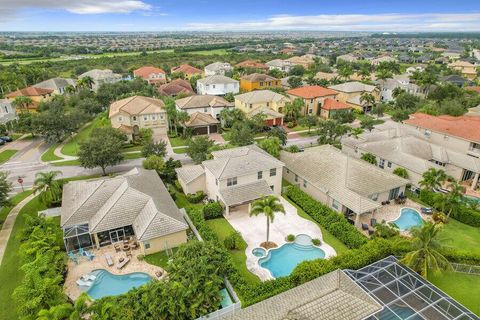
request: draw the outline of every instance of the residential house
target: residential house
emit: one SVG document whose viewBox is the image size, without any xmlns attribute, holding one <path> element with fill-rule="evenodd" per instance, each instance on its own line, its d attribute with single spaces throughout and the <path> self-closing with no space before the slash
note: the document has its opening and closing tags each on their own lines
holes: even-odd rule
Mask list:
<svg viewBox="0 0 480 320">
<path fill-rule="evenodd" d="M 459 87 L 462 87 L 473 84 L 473 81 L 467 79 L 461 76 L 455 74 L 451 74 L 453 75 L 444 76 L 439 79 L 441 82 L 445 83 L 449 83 Z"/>
<path fill-rule="evenodd" d="M 352 62 L 357 62 L 359 60 L 357 56 L 354 55 L 349 53 L 350 54 L 346 54 L 337 56 L 336 61 L 337 63 L 341 60 L 345 62 L 354 63 Z"/>
<path fill-rule="evenodd" d="M 50 89 L 37 88 L 32 86 L 33 87 L 28 87 L 14 91 L 7 94 L 5 96 L 10 102 L 14 102 L 16 97 L 27 97 L 31 99 L 32 103 L 26 106 L 28 110 L 32 111 L 37 109 L 39 103 L 43 101 L 47 101 L 51 99 L 54 91 Z"/>
<path fill-rule="evenodd" d="M 68 78 L 53 78 L 41 82 L 34 85 L 35 88 L 49 89 L 53 90 L 53 94 L 55 94 L 62 95 L 66 93 L 66 90 L 68 86 L 75 87 L 76 83 L 74 79 Z"/>
<path fill-rule="evenodd" d="M 236 68 L 247 69 L 257 69 L 265 71 L 267 71 L 269 70 L 269 66 L 263 63 L 258 62 L 253 60 L 245 60 L 235 65 Z"/>
<path fill-rule="evenodd" d="M 203 75 L 203 70 L 199 69 L 187 64 L 182 64 L 182 65 L 175 67 L 171 69 L 171 73 L 182 73 L 184 74 L 184 78 L 185 80 L 189 80 L 194 76 L 198 76 L 202 77 Z"/>
<path fill-rule="evenodd" d="M 393 95 L 393 91 L 397 88 L 401 89 L 408 93 L 421 97 L 425 97 L 425 89 L 413 83 L 411 83 L 408 75 L 396 75 L 391 78 L 385 80 L 381 80 L 377 81 L 380 87 L 381 101 L 389 102 L 390 101 L 394 101 Z"/>
<path fill-rule="evenodd" d="M 184 95 L 188 96 L 190 95 L 194 95 L 195 93 L 189 81 L 181 79 L 176 79 L 168 83 L 159 86 L 158 88 L 158 92 L 163 96 L 168 96 L 175 97 L 179 95 Z"/>
<path fill-rule="evenodd" d="M 151 66 L 143 66 L 133 71 L 133 75 L 136 77 L 142 78 L 143 79 L 152 85 L 157 85 L 166 83 L 166 72 L 162 69 Z"/>
<path fill-rule="evenodd" d="M 11 101 L 7 99 L 0 99 L 0 124 L 4 124 L 9 121 L 14 120 L 16 117 L 16 111 L 14 106 L 13 106 Z"/>
<path fill-rule="evenodd" d="M 431 168 L 444 170 L 449 175 L 473 188 L 478 184 L 480 169 L 479 148 L 475 149 L 480 141 L 473 131 L 469 133 L 469 139 L 476 139 L 477 143 L 467 141 L 451 134 L 449 130 L 441 132 L 414 126 L 412 122 L 423 125 L 426 119 L 412 118 L 410 124 L 401 124 L 389 121 L 376 127 L 373 131 L 364 133 L 357 138 L 349 137 L 342 139 L 342 151 L 348 154 L 359 158 L 365 153 L 370 153 L 376 155 L 378 167 L 392 173 L 396 168 L 400 167 L 405 169 L 412 184 L 418 186 L 424 172 Z M 451 128 L 455 133 L 458 129 L 457 125 L 448 124 L 445 128 L 443 120 L 438 121 L 432 120 L 433 126 L 437 126 L 442 129 Z M 474 121 L 465 120 L 466 126 L 476 125 Z M 460 133 L 466 133 L 465 129 L 460 129 Z M 477 119 L 477 128 L 480 123 L 480 119 Z M 427 122 L 428 128 L 431 125 Z"/>
<path fill-rule="evenodd" d="M 467 79 L 472 80 L 476 79 L 477 75 L 477 71 L 476 70 L 477 66 L 469 62 L 465 61 L 456 61 L 454 62 L 449 64 L 448 67 L 461 72 L 462 76 L 466 77 Z"/>
<path fill-rule="evenodd" d="M 324 118 L 325 119 L 330 119 L 334 118 L 336 114 L 342 111 L 354 112 L 352 110 L 353 108 L 349 105 L 345 103 L 335 100 L 332 98 L 325 98 L 324 101 L 323 105 L 320 106 L 320 117 Z"/>
<path fill-rule="evenodd" d="M 114 83 L 118 82 L 122 80 L 122 75 L 114 73 L 112 70 L 108 69 L 104 69 L 102 70 L 98 69 L 94 69 L 84 73 L 79 76 L 79 79 L 86 77 L 91 77 L 93 81 L 93 84 L 91 89 L 96 92 L 102 84 L 107 83 Z"/>
<path fill-rule="evenodd" d="M 163 135 L 167 134 L 167 116 L 164 104 L 162 100 L 149 97 L 139 96 L 134 96 L 119 100 L 112 103 L 109 108 L 109 116 L 113 128 L 117 128 L 126 134 L 130 138 L 139 134 L 140 129 L 145 128 L 149 128 L 153 130 L 155 135 Z"/>
<path fill-rule="evenodd" d="M 375 58 L 371 60 L 371 64 L 374 66 L 377 66 L 381 64 L 381 63 L 388 62 L 398 62 L 398 60 L 390 56 L 382 56 Z"/>
<path fill-rule="evenodd" d="M 314 55 L 305 55 L 301 56 L 294 56 L 284 60 L 289 62 L 293 65 L 300 65 L 304 67 L 306 69 L 308 69 L 310 65 L 314 63 Z"/>
<path fill-rule="evenodd" d="M 212 75 L 214 76 L 209 76 L 205 78 L 197 80 L 197 93 L 200 95 L 225 95 L 229 93 L 235 94 L 240 91 L 239 81 L 233 79 L 222 75 Z"/>
<path fill-rule="evenodd" d="M 266 63 L 266 64 L 269 68 L 270 72 L 272 70 L 278 70 L 287 73 L 289 73 L 290 69 L 294 66 L 293 65 L 290 61 L 279 59 L 275 59 Z"/>
<path fill-rule="evenodd" d="M 103 178 L 92 180 L 73 181 L 66 183 L 63 187 L 61 214 L 60 224 L 64 234 L 64 244 L 67 252 L 75 251 L 84 248 L 97 248 L 123 241 L 132 237 L 140 244 L 140 248 L 145 256 L 146 255 L 176 247 L 186 242 L 188 226 L 161 179 L 155 171 L 135 168 L 125 174 L 110 178 Z"/>
<path fill-rule="evenodd" d="M 361 96 L 365 93 L 369 93 L 373 95 L 376 102 L 380 102 L 380 92 L 378 88 L 372 85 L 369 85 L 356 81 L 352 82 L 348 82 L 336 85 L 329 86 L 328 88 L 332 89 L 338 92 L 337 100 L 346 103 L 350 105 L 354 108 L 361 111 L 365 112 L 369 112 L 374 105 L 365 105 L 361 100 Z"/>
<path fill-rule="evenodd" d="M 287 91 L 287 93 L 292 100 L 298 98 L 302 99 L 304 103 L 304 107 L 302 111 L 303 115 L 320 115 L 321 113 L 322 106 L 324 106 L 325 100 L 328 99 L 336 100 L 337 96 L 337 91 L 333 90 L 319 86 L 305 86 L 292 89 Z"/>
<path fill-rule="evenodd" d="M 233 68 L 230 63 L 224 62 L 215 62 L 213 63 L 208 65 L 204 68 L 204 72 L 206 77 L 216 75 L 220 75 L 225 76 L 226 74 L 230 74 L 233 70 Z"/>
<path fill-rule="evenodd" d="M 338 79 L 339 77 L 338 73 L 334 72 L 333 73 L 321 72 L 317 72 L 314 78 L 318 80 L 325 80 L 330 81 L 334 79 Z"/>
<path fill-rule="evenodd" d="M 281 80 L 265 74 L 258 73 L 254 73 L 241 77 L 240 84 L 240 88 L 244 91 L 249 92 L 255 90 L 269 89 L 278 87 L 282 87 Z"/>
<path fill-rule="evenodd" d="M 209 114 L 205 113 L 197 112 L 190 115 L 189 120 L 183 124 L 184 127 L 190 129 L 193 135 L 209 135 L 217 132 L 219 127 L 220 121 L 214 118 Z"/>
<path fill-rule="evenodd" d="M 195 190 L 203 190 L 211 200 L 219 201 L 224 206 L 226 215 L 235 214 L 235 212 L 249 210 L 251 202 L 263 196 L 273 195 L 280 196 L 281 192 L 283 163 L 255 145 L 246 146 L 212 152 L 213 159 L 202 162 L 202 164 L 194 167 L 190 166 L 185 166 L 181 168 L 175 169 L 177 173 L 179 182 L 182 187 L 187 192 Z M 203 170 L 204 174 L 198 175 Z M 196 187 L 191 186 L 193 182 Z"/>
<path fill-rule="evenodd" d="M 302 153 L 293 153 L 282 151 L 280 157 L 281 161 L 285 163 L 284 178 L 289 182 L 297 186 L 302 190 L 331 208 L 346 215 L 355 214 L 355 223 L 358 227 L 361 214 L 371 213 L 380 208 L 384 202 L 395 199 L 405 193 L 405 189 L 409 181 L 387 172 L 365 161 L 349 156 L 334 146 L 328 145 L 323 145 L 307 149 Z"/>
<path fill-rule="evenodd" d="M 283 123 L 285 104 L 291 101 L 289 98 L 285 96 L 269 90 L 257 90 L 235 96 L 235 107 L 241 110 L 249 117 L 259 113 L 264 113 L 266 116 L 265 124 L 268 126 L 278 125 L 282 125 Z"/>
</svg>

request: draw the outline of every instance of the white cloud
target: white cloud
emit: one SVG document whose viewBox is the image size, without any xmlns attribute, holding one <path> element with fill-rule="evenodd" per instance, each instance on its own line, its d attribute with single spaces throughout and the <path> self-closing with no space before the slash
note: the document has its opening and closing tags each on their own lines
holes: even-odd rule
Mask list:
<svg viewBox="0 0 480 320">
<path fill-rule="evenodd" d="M 66 0 L 62 1 L 54 0 L 0 0 L 0 17 L 4 18 L 15 14 L 15 12 L 25 9 L 35 8 L 46 9 L 54 9 L 65 10 L 72 13 L 79 14 L 92 14 L 115 13 L 129 13 L 133 11 L 148 11 L 152 9 L 151 5 L 140 0 Z"/>
<path fill-rule="evenodd" d="M 384 14 L 356 14 L 334 15 L 325 14 L 305 16 L 279 15 L 262 20 L 218 23 L 191 23 L 187 25 L 187 29 L 210 30 L 264 30 L 287 29 L 302 29 L 332 31 L 417 31 L 454 31 L 458 30 L 467 31 L 480 31 L 480 13 L 470 13 L 448 14 L 437 13 L 417 14 L 406 14 L 386 13 Z"/>
</svg>

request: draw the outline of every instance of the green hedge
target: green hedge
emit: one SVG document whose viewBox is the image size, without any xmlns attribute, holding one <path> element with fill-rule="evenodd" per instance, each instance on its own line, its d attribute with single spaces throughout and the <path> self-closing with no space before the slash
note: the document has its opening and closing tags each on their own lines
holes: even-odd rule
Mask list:
<svg viewBox="0 0 480 320">
<path fill-rule="evenodd" d="M 204 199 L 205 195 L 203 191 L 198 191 L 194 194 L 187 194 L 186 197 L 188 201 L 188 202 L 193 203 L 198 203 L 202 201 Z"/>
<path fill-rule="evenodd" d="M 451 217 L 459 221 L 468 225 L 476 227 L 480 227 L 480 212 L 473 209 L 464 204 L 459 204 L 459 210 L 455 210 L 451 213 Z M 420 191 L 419 200 L 425 203 L 432 207 L 439 209 L 435 204 L 439 203 L 439 199 L 445 195 L 439 193 L 435 193 L 428 190 L 424 189 Z"/>
<path fill-rule="evenodd" d="M 297 187 L 293 186 L 287 186 L 284 194 L 305 211 L 310 216 L 317 222 L 324 227 L 333 235 L 344 243 L 348 248 L 358 248 L 367 242 L 367 238 L 352 225 L 340 214 L 326 206 L 320 203 L 304 192 Z"/>
<path fill-rule="evenodd" d="M 217 202 L 211 202 L 206 204 L 203 208 L 203 212 L 205 219 L 210 220 L 208 219 L 213 219 L 217 218 L 222 217 L 223 213 L 223 207 Z"/>
</svg>

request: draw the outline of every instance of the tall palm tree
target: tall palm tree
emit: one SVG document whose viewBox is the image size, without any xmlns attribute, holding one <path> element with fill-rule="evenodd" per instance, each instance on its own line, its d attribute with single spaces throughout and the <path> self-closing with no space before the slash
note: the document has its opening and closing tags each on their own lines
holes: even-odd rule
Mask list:
<svg viewBox="0 0 480 320">
<path fill-rule="evenodd" d="M 392 90 L 392 97 L 395 99 L 400 95 L 404 93 L 406 93 L 405 89 L 398 87 L 397 87 Z"/>
<path fill-rule="evenodd" d="M 377 69 L 376 75 L 377 79 L 384 81 L 385 80 L 392 77 L 392 73 L 389 70 L 385 69 L 379 69 L 378 71 Z"/>
<path fill-rule="evenodd" d="M 47 205 L 60 202 L 62 193 L 62 185 L 60 181 L 55 178 L 62 173 L 59 171 L 49 171 L 47 172 L 38 172 L 35 177 L 33 189 L 34 194 L 40 193 L 39 197 L 41 202 Z"/>
<path fill-rule="evenodd" d="M 364 108 L 364 111 L 367 107 L 371 106 L 374 106 L 376 102 L 375 99 L 375 98 L 371 93 L 365 92 L 360 96 L 360 102 Z"/>
<path fill-rule="evenodd" d="M 286 117 L 289 121 L 292 120 L 297 120 L 303 107 L 304 107 L 304 104 L 302 100 L 298 98 L 296 98 L 293 102 L 289 102 L 285 104 L 285 107 L 284 112 Z"/>
<path fill-rule="evenodd" d="M 261 214 L 265 215 L 267 219 L 267 225 L 266 242 L 270 241 L 269 240 L 269 231 L 270 223 L 273 223 L 275 216 L 275 212 L 281 212 L 286 214 L 285 210 L 283 206 L 280 202 L 278 198 L 272 195 L 267 196 L 263 196 L 259 199 L 253 202 L 250 212 L 250 216 L 257 216 Z"/>
<path fill-rule="evenodd" d="M 181 111 L 177 113 L 176 119 L 177 123 L 183 126 L 190 118 L 190 117 L 187 112 L 183 111 Z M 186 130 L 185 126 L 183 130 L 183 131 L 185 137 Z M 176 128 L 176 132 L 178 135 L 177 129 L 177 125 Z"/>
<path fill-rule="evenodd" d="M 30 97 L 24 96 L 18 96 L 17 98 L 16 96 L 13 102 L 13 105 L 17 108 L 23 111 L 27 111 L 29 106 L 33 103 L 33 101 Z"/>
<path fill-rule="evenodd" d="M 413 237 L 412 245 L 414 250 L 406 254 L 405 256 L 401 261 L 425 278 L 428 277 L 429 272 L 438 273 L 442 271 L 451 269 L 451 265 L 445 257 L 439 251 L 442 247 L 443 240 L 438 236 L 443 226 L 442 224 L 434 224 L 430 222 L 426 222 L 420 227 L 411 228 L 410 232 Z"/>
<path fill-rule="evenodd" d="M 351 66 L 349 65 L 345 65 L 340 68 L 339 68 L 338 72 L 339 76 L 345 80 L 348 80 L 353 73 L 353 70 Z"/>
<path fill-rule="evenodd" d="M 421 175 L 423 179 L 419 182 L 420 186 L 421 186 L 429 190 L 433 190 L 433 189 L 441 187 L 443 182 L 447 181 L 447 176 L 445 172 L 441 169 L 430 168 Z"/>
<path fill-rule="evenodd" d="M 94 85 L 94 81 L 92 77 L 88 76 L 85 76 L 77 80 L 77 85 L 78 87 L 92 89 L 93 85 Z"/>
<path fill-rule="evenodd" d="M 458 210 L 458 207 L 461 201 L 462 197 L 465 192 L 465 188 L 462 186 L 456 181 L 452 181 L 449 185 L 450 192 L 445 196 L 448 200 L 449 209 L 447 215 L 448 218 L 450 218 L 451 213 L 456 210 Z"/>
</svg>

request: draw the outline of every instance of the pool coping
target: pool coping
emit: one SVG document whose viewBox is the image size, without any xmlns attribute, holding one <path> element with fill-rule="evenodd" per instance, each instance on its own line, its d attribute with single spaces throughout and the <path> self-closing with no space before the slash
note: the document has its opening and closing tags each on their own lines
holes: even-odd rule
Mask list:
<svg viewBox="0 0 480 320">
<path fill-rule="evenodd" d="M 394 222 L 394 221 L 398 220 L 401 216 L 403 208 L 404 209 L 409 209 L 413 210 L 419 215 L 423 222 L 427 221 L 423 218 L 421 212 L 414 208 L 410 207 L 401 207 L 399 211 L 399 213 L 397 217 L 386 222 L 391 223 L 393 223 L 397 226 L 400 232 L 409 232 L 410 229 L 401 230 Z"/>
</svg>

